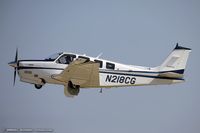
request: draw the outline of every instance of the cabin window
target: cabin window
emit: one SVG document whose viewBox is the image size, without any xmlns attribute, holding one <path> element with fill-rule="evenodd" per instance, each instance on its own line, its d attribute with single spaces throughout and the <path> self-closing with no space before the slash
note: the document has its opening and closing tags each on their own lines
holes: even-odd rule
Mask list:
<svg viewBox="0 0 200 133">
<path fill-rule="evenodd" d="M 103 62 L 99 60 L 94 60 L 94 62 L 99 63 L 99 68 L 102 68 L 103 64 Z"/>
<path fill-rule="evenodd" d="M 61 53 L 57 53 L 50 56 L 44 59 L 47 61 L 53 61 L 59 57 L 62 53 L 61 51 Z"/>
<path fill-rule="evenodd" d="M 90 58 L 83 56 L 78 56 L 78 58 L 86 59 L 86 61 L 90 61 Z"/>
<path fill-rule="evenodd" d="M 76 55 L 70 55 L 72 54 L 68 55 L 70 54 L 65 54 L 63 55 L 59 58 L 57 62 L 61 64 L 70 64 L 74 59 L 75 57 L 76 59 Z"/>
<path fill-rule="evenodd" d="M 113 69 L 114 71 L 115 67 L 115 64 L 107 62 L 106 63 L 106 68 L 109 69 Z"/>
</svg>

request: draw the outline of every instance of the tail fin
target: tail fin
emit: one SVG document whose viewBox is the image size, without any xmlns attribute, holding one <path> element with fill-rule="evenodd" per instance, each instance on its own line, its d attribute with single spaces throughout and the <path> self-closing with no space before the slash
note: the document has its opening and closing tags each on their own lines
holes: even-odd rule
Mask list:
<svg viewBox="0 0 200 133">
<path fill-rule="evenodd" d="M 183 78 L 184 71 L 186 66 L 187 60 L 189 56 L 189 54 L 191 51 L 191 49 L 189 48 L 183 47 L 178 45 L 178 42 L 176 46 L 174 49 L 164 62 L 162 64 L 159 68 L 161 73 L 160 73 L 162 76 L 178 78 Z"/>
</svg>

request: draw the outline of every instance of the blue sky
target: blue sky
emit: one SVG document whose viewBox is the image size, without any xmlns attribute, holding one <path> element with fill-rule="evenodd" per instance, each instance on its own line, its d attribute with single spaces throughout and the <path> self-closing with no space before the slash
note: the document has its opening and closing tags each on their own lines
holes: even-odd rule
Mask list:
<svg viewBox="0 0 200 133">
<path fill-rule="evenodd" d="M 200 121 L 199 72 L 200 64 L 198 59 L 200 47 L 200 2 L 197 0 L 170 0 L 166 1 L 158 0 L 85 0 L 20 0 L 16 1 L 8 0 L 0 0 L 0 56 L 1 61 L 0 80 L 0 127 L 1 131 L 6 128 L 53 128 L 55 132 L 64 133 L 68 132 L 73 133 L 88 133 L 93 132 L 97 133 L 108 132 L 122 133 L 120 132 L 155 133 L 186 133 L 190 132 L 195 133 L 199 133 L 200 129 Z M 171 85 L 104 89 L 102 94 L 99 93 L 99 89 L 91 89 L 81 90 L 80 95 L 72 99 L 65 97 L 63 93 L 63 86 L 55 85 L 46 85 L 40 90 L 36 90 L 33 85 L 20 82 L 18 77 L 15 87 L 13 87 L 13 69 L 8 66 L 7 63 L 14 60 L 16 46 L 19 48 L 19 59 L 41 59 L 57 52 L 64 51 L 85 54 L 92 56 L 96 56 L 102 52 L 102 58 L 128 64 L 150 66 L 159 66 L 175 46 L 177 42 L 184 46 L 192 48 L 192 52 L 185 73 L 186 82 L 181 84 Z"/>
</svg>

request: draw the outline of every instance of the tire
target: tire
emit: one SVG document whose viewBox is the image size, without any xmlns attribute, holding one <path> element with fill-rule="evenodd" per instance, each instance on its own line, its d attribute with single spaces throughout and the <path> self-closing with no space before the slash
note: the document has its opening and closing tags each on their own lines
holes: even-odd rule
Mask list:
<svg viewBox="0 0 200 133">
<path fill-rule="evenodd" d="M 68 87 L 68 92 L 72 95 L 78 95 L 80 91 L 80 86 L 79 85 L 75 85 L 70 81 L 69 80 Z"/>
</svg>

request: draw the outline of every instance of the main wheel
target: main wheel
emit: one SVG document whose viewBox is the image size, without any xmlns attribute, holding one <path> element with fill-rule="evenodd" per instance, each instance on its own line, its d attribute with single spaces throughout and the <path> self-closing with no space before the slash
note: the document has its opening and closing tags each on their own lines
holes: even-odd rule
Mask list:
<svg viewBox="0 0 200 133">
<path fill-rule="evenodd" d="M 75 85 L 70 81 L 69 80 L 67 91 L 68 89 L 68 92 L 72 95 L 78 95 L 80 90 L 80 86 L 79 85 Z"/>
</svg>

